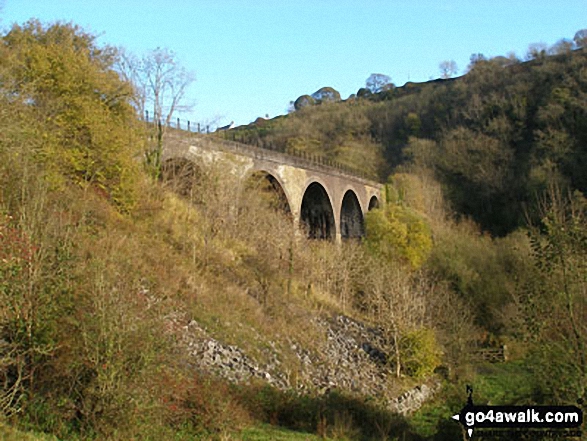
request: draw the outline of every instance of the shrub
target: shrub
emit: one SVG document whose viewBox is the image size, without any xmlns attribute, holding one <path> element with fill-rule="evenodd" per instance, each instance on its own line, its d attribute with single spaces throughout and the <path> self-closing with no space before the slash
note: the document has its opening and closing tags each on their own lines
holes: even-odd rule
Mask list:
<svg viewBox="0 0 587 441">
<path fill-rule="evenodd" d="M 441 352 L 437 343 L 433 329 L 421 328 L 416 330 L 408 332 L 402 337 L 400 344 L 403 348 L 403 363 L 406 373 L 411 376 L 417 378 L 423 378 L 432 374 L 434 370 L 440 363 Z"/>
<path fill-rule="evenodd" d="M 430 229 L 422 217 L 412 210 L 403 206 L 389 204 L 382 209 L 374 209 L 365 215 L 366 246 L 377 255 L 389 262 L 400 260 L 406 261 L 414 268 L 420 267 L 428 257 L 432 248 L 432 241 Z"/>
</svg>

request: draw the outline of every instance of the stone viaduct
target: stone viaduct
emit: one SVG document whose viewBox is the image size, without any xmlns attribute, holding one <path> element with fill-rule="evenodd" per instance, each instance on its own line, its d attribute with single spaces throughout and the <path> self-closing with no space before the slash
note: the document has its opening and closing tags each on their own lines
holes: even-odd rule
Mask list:
<svg viewBox="0 0 587 441">
<path fill-rule="evenodd" d="M 219 163 L 220 167 L 236 177 L 241 191 L 246 180 L 252 176 L 264 176 L 284 201 L 284 209 L 291 213 L 295 226 L 305 228 L 309 238 L 334 240 L 338 242 L 342 239 L 362 237 L 364 233 L 364 213 L 382 203 L 381 184 L 325 164 L 302 157 L 225 140 L 208 135 L 182 134 L 178 131 L 168 133 L 164 141 L 162 162 L 165 167 L 181 161 L 201 165 Z"/>
</svg>

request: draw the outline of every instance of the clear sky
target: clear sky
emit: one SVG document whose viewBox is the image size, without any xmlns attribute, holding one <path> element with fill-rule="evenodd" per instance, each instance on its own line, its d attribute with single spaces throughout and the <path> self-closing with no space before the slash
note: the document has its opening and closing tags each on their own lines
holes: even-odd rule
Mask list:
<svg viewBox="0 0 587 441">
<path fill-rule="evenodd" d="M 187 117 L 193 121 L 204 123 L 216 120 L 220 126 L 235 120 L 237 125 L 246 124 L 267 114 L 271 117 L 286 113 L 289 102 L 304 94 L 310 94 L 324 86 L 334 87 L 345 98 L 359 89 L 371 73 L 386 73 L 398 87 L 408 81 L 425 81 L 439 76 L 439 63 L 444 60 L 455 60 L 462 74 L 472 53 L 481 53 L 487 56 L 505 55 L 513 51 L 520 57 L 524 56 L 529 44 L 541 42 L 551 45 L 563 38 L 572 39 L 576 31 L 587 27 L 587 0 L 264 0 L 70 0 L 0 0 L 0 25 L 7 30 L 14 22 L 21 23 L 35 17 L 43 22 L 70 21 L 99 36 L 99 43 L 123 47 L 139 55 L 157 47 L 166 47 L 174 51 L 183 66 L 195 72 L 197 79 L 189 91 L 189 97 L 196 105 Z"/>
</svg>

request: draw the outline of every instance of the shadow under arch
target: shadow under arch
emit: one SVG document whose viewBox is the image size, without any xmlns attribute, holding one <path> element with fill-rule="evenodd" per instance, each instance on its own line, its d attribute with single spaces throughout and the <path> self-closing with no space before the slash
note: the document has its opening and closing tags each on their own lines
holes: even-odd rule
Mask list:
<svg viewBox="0 0 587 441">
<path fill-rule="evenodd" d="M 301 222 L 307 230 L 308 238 L 312 239 L 333 240 L 336 233 L 336 227 L 333 209 L 329 196 L 324 187 L 317 182 L 312 182 L 306 189 L 303 196 L 300 215 Z"/>
<path fill-rule="evenodd" d="M 343 197 L 340 215 L 341 239 L 355 239 L 364 237 L 365 233 L 364 222 L 363 216 L 359 201 L 354 191 L 348 189 Z"/>
<path fill-rule="evenodd" d="M 291 218 L 292 214 L 290 204 L 287 196 L 280 182 L 269 172 L 263 170 L 259 170 L 252 173 L 246 178 L 244 188 L 245 191 L 256 191 L 266 204 L 270 207 L 285 214 Z"/>
<path fill-rule="evenodd" d="M 375 195 L 370 198 L 370 199 L 368 207 L 368 211 L 371 211 L 372 209 L 379 208 L 380 206 L 379 199 Z"/>
<path fill-rule="evenodd" d="M 161 166 L 161 172 L 159 177 L 164 186 L 179 195 L 188 198 L 193 199 L 193 191 L 200 183 L 202 176 L 202 170 L 197 164 L 192 161 L 185 158 L 177 157 L 179 158 L 171 158 L 164 161 Z"/>
</svg>

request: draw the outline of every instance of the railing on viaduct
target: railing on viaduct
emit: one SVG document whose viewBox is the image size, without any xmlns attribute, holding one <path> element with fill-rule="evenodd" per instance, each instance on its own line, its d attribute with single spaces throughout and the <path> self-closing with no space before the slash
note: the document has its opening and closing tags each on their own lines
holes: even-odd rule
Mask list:
<svg viewBox="0 0 587 441">
<path fill-rule="evenodd" d="M 287 149 L 262 140 L 256 140 L 252 143 L 247 143 L 245 138 L 239 139 L 236 133 L 232 132 L 233 141 L 209 132 L 209 126 L 204 127 L 199 124 L 194 124 L 189 121 L 182 121 L 177 117 L 175 121 L 171 121 L 166 127 L 179 132 L 183 135 L 205 135 L 205 138 L 213 137 L 213 143 L 222 145 L 233 152 L 240 153 L 262 159 L 269 159 L 265 156 L 265 152 L 273 152 L 288 158 L 287 162 L 292 165 L 296 165 L 307 168 L 312 168 L 331 173 L 335 170 L 341 175 L 345 175 L 354 178 L 359 178 L 371 183 L 379 183 L 377 176 L 371 175 L 361 170 L 355 169 L 339 162 L 331 160 L 323 156 L 310 154 L 305 151 L 291 148 Z M 145 121 L 150 125 L 154 124 L 147 113 Z"/>
</svg>

